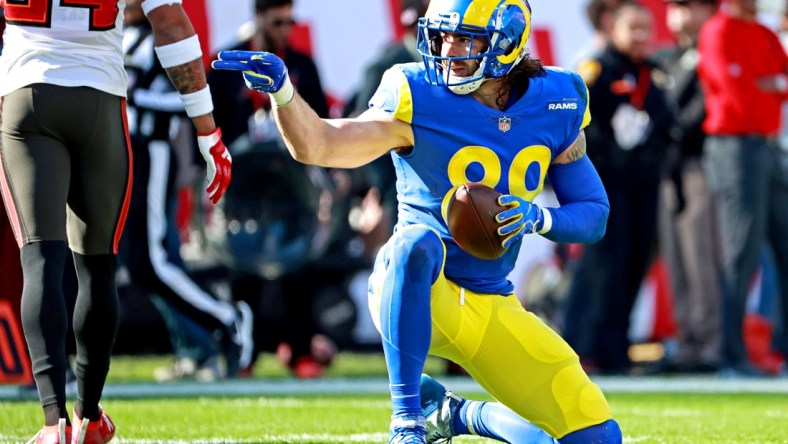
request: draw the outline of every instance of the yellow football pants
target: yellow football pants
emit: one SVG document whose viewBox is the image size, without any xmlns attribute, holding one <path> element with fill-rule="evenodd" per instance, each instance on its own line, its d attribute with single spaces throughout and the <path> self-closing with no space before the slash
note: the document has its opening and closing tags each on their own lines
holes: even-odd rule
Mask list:
<svg viewBox="0 0 788 444">
<path fill-rule="evenodd" d="M 571 432 L 606 421 L 612 418 L 606 399 L 597 385 L 592 383 L 580 365 L 578 356 L 564 340 L 537 317 L 524 309 L 515 296 L 478 294 L 462 288 L 446 279 L 442 272 L 431 290 L 432 333 L 430 354 L 448 359 L 462 366 L 483 388 L 500 402 L 555 437 L 560 438 Z M 380 294 L 385 271 L 377 267 L 371 278 L 369 303 L 373 318 L 379 330 Z"/>
</svg>

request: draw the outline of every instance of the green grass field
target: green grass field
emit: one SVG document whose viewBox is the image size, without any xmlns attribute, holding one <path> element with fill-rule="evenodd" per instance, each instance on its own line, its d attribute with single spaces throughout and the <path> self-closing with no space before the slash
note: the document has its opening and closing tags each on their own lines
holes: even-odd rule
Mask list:
<svg viewBox="0 0 788 444">
<path fill-rule="evenodd" d="M 343 355 L 334 365 L 324 383 L 348 381 L 347 394 L 342 394 L 341 383 L 337 394 L 311 394 L 300 390 L 297 395 L 256 395 L 173 397 L 111 397 L 102 403 L 119 427 L 115 442 L 122 443 L 385 443 L 390 409 L 385 390 L 385 367 L 378 355 Z M 626 443 L 724 443 L 729 444 L 788 443 L 788 394 L 783 390 L 777 394 L 761 393 L 658 393 L 651 389 L 644 393 L 612 390 L 608 394 L 610 405 L 624 432 Z M 32 400 L 6 400 L 0 402 L 0 442 L 25 442 L 40 427 L 41 411 L 37 402 Z M 162 358 L 140 359 L 117 358 L 113 363 L 109 386 L 133 383 L 149 385 L 152 368 L 165 363 Z M 269 356 L 255 373 L 255 381 L 279 384 L 297 384 Z M 380 381 L 380 393 L 353 392 L 353 380 Z M 438 361 L 430 361 L 426 369 L 434 374 L 440 373 L 443 365 Z M 454 440 L 458 443 L 486 442 L 482 439 L 465 438 Z M 462 395 L 483 399 L 482 393 L 459 391 Z"/>
</svg>

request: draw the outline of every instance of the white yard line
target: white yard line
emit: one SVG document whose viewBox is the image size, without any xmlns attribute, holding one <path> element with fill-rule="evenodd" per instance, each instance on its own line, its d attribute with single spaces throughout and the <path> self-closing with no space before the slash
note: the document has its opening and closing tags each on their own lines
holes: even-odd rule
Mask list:
<svg viewBox="0 0 788 444">
<path fill-rule="evenodd" d="M 104 390 L 104 399 L 167 398 L 205 396 L 254 396 L 345 395 L 349 394 L 370 395 L 383 395 L 388 393 L 388 384 L 385 378 L 327 378 L 315 380 L 277 379 L 236 380 L 210 383 L 187 382 L 159 384 L 155 383 L 109 383 Z M 597 377 L 591 378 L 607 393 L 773 393 L 788 394 L 788 378 L 747 379 L 737 380 L 720 379 L 713 376 L 679 376 L 675 377 Z M 445 386 L 458 393 L 478 393 L 483 391 L 475 381 L 464 377 L 438 377 Z M 37 400 L 35 390 L 17 386 L 0 386 L 0 400 Z"/>
<path fill-rule="evenodd" d="M 306 442 L 315 443 L 379 443 L 387 441 L 388 433 L 369 433 L 367 434 L 337 435 L 325 434 L 302 434 L 262 435 L 258 438 L 252 439 L 235 439 L 209 438 L 190 440 L 166 440 L 168 441 L 145 439 L 125 439 L 120 435 L 111 441 L 115 444 L 190 444 L 196 443 L 205 444 L 257 444 L 262 442 L 273 443 L 302 443 Z M 651 436 L 625 436 L 623 442 L 630 444 L 644 443 L 655 444 L 666 444 L 673 442 Z M 30 437 L 7 435 L 0 433 L 0 444 L 26 442 Z M 464 436 L 453 439 L 457 444 L 482 442 L 489 443 L 488 439 L 472 436 Z"/>
</svg>

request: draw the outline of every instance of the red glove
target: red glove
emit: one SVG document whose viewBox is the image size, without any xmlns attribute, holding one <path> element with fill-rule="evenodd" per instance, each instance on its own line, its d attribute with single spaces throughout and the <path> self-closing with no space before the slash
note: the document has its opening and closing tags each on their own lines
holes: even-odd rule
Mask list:
<svg viewBox="0 0 788 444">
<path fill-rule="evenodd" d="M 231 180 L 231 167 L 232 159 L 226 147 L 221 139 L 222 134 L 220 129 L 218 128 L 207 134 L 198 134 L 197 140 L 200 151 L 207 164 L 207 179 L 209 183 L 206 189 L 209 198 L 214 205 L 221 199 L 229 185 Z"/>
</svg>

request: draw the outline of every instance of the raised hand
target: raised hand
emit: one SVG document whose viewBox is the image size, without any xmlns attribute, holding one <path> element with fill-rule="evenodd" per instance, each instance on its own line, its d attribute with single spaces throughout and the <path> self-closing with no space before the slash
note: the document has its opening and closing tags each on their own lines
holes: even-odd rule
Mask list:
<svg viewBox="0 0 788 444">
<path fill-rule="evenodd" d="M 222 198 L 231 181 L 231 168 L 232 160 L 229 152 L 221 139 L 222 135 L 220 128 L 216 128 L 213 132 L 206 134 L 200 134 L 197 139 L 200 152 L 207 164 L 207 178 L 208 184 L 206 191 L 211 202 L 215 204 Z"/>
<path fill-rule="evenodd" d="M 516 196 L 510 195 L 503 195 L 498 198 L 498 204 L 507 208 L 496 215 L 496 221 L 501 225 L 498 229 L 498 233 L 502 238 L 502 247 L 507 248 L 519 240 L 527 233 L 534 233 L 540 230 L 544 224 L 544 218 L 542 209 L 538 206 Z"/>
</svg>

